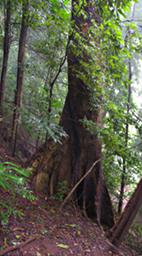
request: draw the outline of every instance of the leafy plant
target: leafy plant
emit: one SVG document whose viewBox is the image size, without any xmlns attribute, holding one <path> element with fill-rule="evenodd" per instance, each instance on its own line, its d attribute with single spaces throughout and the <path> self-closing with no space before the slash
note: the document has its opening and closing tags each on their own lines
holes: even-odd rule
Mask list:
<svg viewBox="0 0 142 256">
<path fill-rule="evenodd" d="M 21 219 L 23 216 L 23 212 L 15 207 L 12 206 L 11 202 L 6 203 L 4 202 L 0 202 L 0 211 L 1 209 L 0 214 L 1 224 L 3 225 L 7 225 L 9 221 L 9 219 L 11 216 L 15 216 Z"/>
<path fill-rule="evenodd" d="M 27 187 L 27 180 L 30 175 L 30 174 L 29 170 L 24 169 L 13 163 L 9 162 L 2 162 L 4 163 L 0 163 L 0 189 L 7 192 L 10 192 L 11 197 L 11 201 L 6 203 L 5 203 L 3 199 L 1 200 L 0 205 L 0 216 L 1 224 L 3 225 L 7 225 L 9 221 L 9 218 L 14 215 L 21 218 L 24 214 L 15 206 L 16 204 L 16 194 L 18 194 L 24 198 L 31 201 L 35 200 L 35 197 L 31 190 Z"/>
<path fill-rule="evenodd" d="M 62 201 L 67 193 L 68 188 L 67 183 L 67 181 L 63 180 L 65 181 L 60 181 L 58 184 L 58 186 L 57 191 L 53 197 L 53 199 L 60 201 Z"/>
<path fill-rule="evenodd" d="M 0 188 L 4 190 L 8 190 L 13 191 L 13 185 L 17 186 L 15 187 L 24 185 L 26 181 L 30 174 L 29 171 L 26 170 L 20 167 L 13 163 L 9 162 L 2 162 L 4 163 L 0 163 Z M 14 192 L 16 192 L 15 189 Z"/>
</svg>

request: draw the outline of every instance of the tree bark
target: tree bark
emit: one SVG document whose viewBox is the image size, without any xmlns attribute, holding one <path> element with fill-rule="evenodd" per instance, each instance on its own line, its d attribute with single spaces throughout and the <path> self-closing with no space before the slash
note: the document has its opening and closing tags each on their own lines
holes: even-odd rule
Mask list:
<svg viewBox="0 0 142 256">
<path fill-rule="evenodd" d="M 57 185 L 59 181 L 67 180 L 68 184 L 68 187 L 73 187 L 90 168 L 95 161 L 102 158 L 101 146 L 101 142 L 96 133 L 92 133 L 87 130 L 82 122 L 84 118 L 94 122 L 98 127 L 102 124 L 103 112 L 101 105 L 94 110 L 92 109 L 90 101 L 93 91 L 88 81 L 89 81 L 91 75 L 89 71 L 87 73 L 85 64 L 89 65 L 89 58 L 91 58 L 85 48 L 89 43 L 88 38 L 89 28 L 94 20 L 99 26 L 100 18 L 97 13 L 97 10 L 91 0 L 88 0 L 86 5 L 81 7 L 87 18 L 79 12 L 79 1 L 73 0 L 72 3 L 72 33 L 67 56 L 68 62 L 68 92 L 60 122 L 60 124 L 64 129 L 68 136 L 64 141 L 62 145 L 49 142 L 46 146 L 44 145 L 36 155 L 32 158 L 32 165 L 36 171 L 35 174 L 35 187 L 38 192 L 47 192 L 51 195 L 57 191 Z M 87 215 L 92 218 L 96 218 L 98 224 L 104 224 L 112 227 L 113 223 L 113 215 L 111 202 L 105 183 L 103 175 L 102 165 L 101 161 L 96 164 L 93 170 L 81 183 L 77 188 L 74 194 L 74 199 Z M 75 37 L 77 33 L 79 37 Z M 84 79 L 84 74 L 87 78 Z"/>
<path fill-rule="evenodd" d="M 9 52 L 10 48 L 11 32 L 11 2 L 12 1 L 8 0 L 6 2 L 5 0 L 4 13 L 5 11 L 4 24 L 4 33 L 3 50 L 3 59 L 1 75 L 0 86 L 0 112 L 1 116 L 3 114 L 3 110 L 4 94 L 5 88 L 6 78 L 8 63 Z"/>
<path fill-rule="evenodd" d="M 24 71 L 24 67 L 25 51 L 27 35 L 28 25 L 28 18 L 29 4 L 28 0 L 26 0 L 23 4 L 23 9 L 22 18 L 21 29 L 20 33 L 19 44 L 17 70 L 17 81 L 15 94 L 14 107 L 13 117 L 12 126 L 12 154 L 14 157 L 15 153 L 16 147 L 16 142 L 18 130 L 21 114 L 20 114 L 22 103 L 22 91 L 23 87 Z"/>
<path fill-rule="evenodd" d="M 128 231 L 138 211 L 141 206 L 142 202 L 142 179 L 141 179 L 134 193 L 129 201 L 126 206 L 125 209 L 120 218 L 111 231 L 110 238 L 111 243 L 118 246 L 121 242 Z"/>
</svg>

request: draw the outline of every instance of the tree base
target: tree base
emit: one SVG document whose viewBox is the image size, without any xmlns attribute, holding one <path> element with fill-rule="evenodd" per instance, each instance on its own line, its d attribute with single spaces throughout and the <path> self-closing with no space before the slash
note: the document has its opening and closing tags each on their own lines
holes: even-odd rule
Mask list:
<svg viewBox="0 0 142 256">
<path fill-rule="evenodd" d="M 70 142 L 67 137 L 60 145 L 59 143 L 55 144 L 54 142 L 50 141 L 46 147 L 45 145 L 35 154 L 30 163 L 33 169 L 33 180 L 35 191 L 39 194 L 52 196 L 58 192 L 58 186 L 59 182 L 66 181 L 68 192 L 76 183 L 73 178 L 75 169 L 72 169 L 70 153 Z M 87 215 L 90 218 L 96 220 L 100 224 L 107 225 L 105 226 L 111 227 L 114 225 L 114 221 L 111 200 L 107 189 L 104 180 L 101 175 L 99 176 L 97 172 L 100 166 L 98 162 L 95 168 L 81 183 L 76 189 L 73 195 L 73 199 Z M 81 178 L 83 175 L 82 170 L 78 170 L 78 174 L 79 172 Z M 85 172 L 89 171 L 86 168 Z M 83 163 L 80 164 L 83 165 Z"/>
</svg>

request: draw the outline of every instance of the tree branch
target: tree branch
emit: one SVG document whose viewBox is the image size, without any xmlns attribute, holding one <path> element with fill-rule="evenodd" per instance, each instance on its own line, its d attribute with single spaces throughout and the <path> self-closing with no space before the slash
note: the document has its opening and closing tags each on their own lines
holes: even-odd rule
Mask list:
<svg viewBox="0 0 142 256">
<path fill-rule="evenodd" d="M 90 168 L 80 179 L 71 190 L 65 198 L 62 204 L 61 203 L 60 212 L 62 210 L 64 206 L 67 202 L 73 193 L 79 185 L 92 171 L 96 165 L 97 163 L 101 161 L 101 159 L 98 159 L 98 160 L 94 162 Z"/>
</svg>

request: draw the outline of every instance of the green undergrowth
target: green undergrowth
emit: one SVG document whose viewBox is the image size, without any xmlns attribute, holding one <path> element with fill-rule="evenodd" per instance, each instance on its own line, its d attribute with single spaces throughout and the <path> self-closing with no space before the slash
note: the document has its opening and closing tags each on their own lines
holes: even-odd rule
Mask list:
<svg viewBox="0 0 142 256">
<path fill-rule="evenodd" d="M 64 181 L 60 181 L 58 184 L 57 191 L 52 197 L 53 199 L 59 201 L 63 201 L 63 200 L 65 197 L 68 191 L 68 185 L 66 180 L 62 180 Z"/>
<path fill-rule="evenodd" d="M 3 162 L 1 163 L 0 164 L 0 196 L 1 194 L 0 198 L 0 219 L 1 225 L 7 225 L 11 216 L 15 216 L 21 218 L 23 215 L 22 211 L 18 209 L 17 200 L 17 198 L 25 199 L 31 201 L 35 200 L 36 198 L 32 191 L 31 190 L 28 185 L 28 180 L 30 176 L 30 171 L 19 166 L 11 162 Z"/>
</svg>

